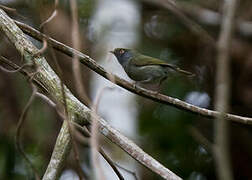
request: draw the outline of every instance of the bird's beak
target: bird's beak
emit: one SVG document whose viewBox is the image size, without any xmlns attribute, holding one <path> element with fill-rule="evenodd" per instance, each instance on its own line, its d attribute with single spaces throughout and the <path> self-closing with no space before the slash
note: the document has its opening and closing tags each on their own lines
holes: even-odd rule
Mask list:
<svg viewBox="0 0 252 180">
<path fill-rule="evenodd" d="M 114 54 L 114 51 L 109 51 L 110 53 Z"/>
</svg>

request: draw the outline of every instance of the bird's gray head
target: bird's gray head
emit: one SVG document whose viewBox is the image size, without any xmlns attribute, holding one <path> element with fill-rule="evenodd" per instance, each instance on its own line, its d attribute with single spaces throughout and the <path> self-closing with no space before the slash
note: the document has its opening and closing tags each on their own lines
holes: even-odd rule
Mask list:
<svg viewBox="0 0 252 180">
<path fill-rule="evenodd" d="M 126 65 L 130 59 L 134 56 L 134 54 L 133 50 L 129 49 L 121 48 L 116 48 L 112 51 L 109 51 L 114 54 L 119 62 L 122 66 Z"/>
</svg>

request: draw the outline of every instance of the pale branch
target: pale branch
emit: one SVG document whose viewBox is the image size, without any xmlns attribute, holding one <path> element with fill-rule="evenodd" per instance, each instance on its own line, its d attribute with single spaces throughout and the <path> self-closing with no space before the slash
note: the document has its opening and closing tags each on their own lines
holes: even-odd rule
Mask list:
<svg viewBox="0 0 252 180">
<path fill-rule="evenodd" d="M 62 126 L 56 141 L 53 152 L 48 165 L 46 171 L 43 176 L 43 180 L 52 180 L 59 179 L 60 175 L 61 175 L 62 169 L 65 164 L 65 161 L 69 154 L 71 147 L 72 141 L 71 143 L 71 138 L 68 127 L 67 120 L 65 120 Z M 74 121 L 74 119 L 69 119 L 70 121 Z M 71 117 L 75 117 L 73 116 L 68 116 Z"/>
<path fill-rule="evenodd" d="M 216 119 L 215 124 L 215 134 L 214 138 L 216 150 L 215 148 L 215 154 L 216 170 L 218 175 L 218 179 L 233 180 L 232 166 L 231 164 L 229 144 L 229 123 L 226 119 L 223 114 L 229 111 L 231 81 L 230 76 L 230 63 L 231 65 L 230 56 L 230 46 L 232 39 L 233 26 L 234 24 L 237 0 L 224 0 L 223 3 L 223 16 L 219 38 L 217 46 L 217 50 L 218 52 L 216 61 L 217 73 L 216 71 L 215 94 L 215 109 L 221 113 Z"/>
<path fill-rule="evenodd" d="M 0 8 L 0 30 L 7 36 L 11 43 L 13 43 L 18 51 L 24 56 L 25 61 L 30 61 L 33 57 L 38 66 L 39 70 L 34 77 L 35 81 L 38 81 L 41 86 L 54 100 L 58 102 L 63 103 L 60 82 L 59 78 L 51 68 L 44 57 L 38 56 L 39 57 L 34 57 L 38 50 L 27 38 L 23 33 L 16 25 L 12 19 L 8 17 L 6 13 Z M 152 171 L 165 179 L 177 180 L 182 179 L 165 167 L 145 152 L 139 147 L 130 140 L 115 129 L 110 126 L 103 118 L 97 117 L 97 121 L 99 126 L 99 131 L 106 137 L 116 144 L 136 160 L 143 165 Z M 66 100 L 68 105 L 69 116 L 72 121 L 80 124 L 91 123 L 92 118 L 91 117 L 92 113 L 90 109 L 80 102 L 70 91 L 65 85 Z M 60 152 L 53 151 L 53 155 L 58 156 L 59 153 L 61 157 L 57 157 L 55 161 L 51 160 L 55 167 L 51 168 L 52 174 L 57 167 L 62 167 L 65 159 L 68 154 L 67 152 L 71 145 L 71 141 L 69 131 L 66 123 L 64 120 L 63 127 L 55 145 L 59 146 L 54 148 Z M 60 162 L 56 160 L 60 160 Z"/>
<path fill-rule="evenodd" d="M 156 92 L 152 91 L 136 86 L 132 83 L 120 78 L 117 76 L 107 72 L 104 68 L 97 64 L 93 59 L 86 55 L 64 44 L 59 42 L 52 38 L 47 36 L 33 28 L 23 23 L 16 21 L 15 22 L 23 31 L 37 40 L 41 41 L 45 38 L 47 38 L 48 43 L 56 49 L 63 53 L 72 57 L 74 55 L 78 56 L 80 62 L 88 67 L 95 72 L 107 79 L 110 80 L 113 75 L 114 79 L 112 82 L 133 93 L 137 94 L 141 96 L 163 104 L 170 105 L 179 109 L 183 110 L 200 115 L 206 117 L 210 118 L 214 118 L 221 114 L 218 111 L 210 110 L 196 106 L 175 98 L 161 94 L 157 94 Z M 232 121 L 237 122 L 244 124 L 252 124 L 252 118 L 235 115 L 226 113 L 228 114 L 224 114 L 225 118 Z"/>
</svg>

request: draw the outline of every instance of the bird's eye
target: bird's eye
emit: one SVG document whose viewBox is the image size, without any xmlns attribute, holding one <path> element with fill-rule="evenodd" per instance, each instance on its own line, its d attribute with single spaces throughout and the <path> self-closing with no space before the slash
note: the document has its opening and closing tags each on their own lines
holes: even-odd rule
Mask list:
<svg viewBox="0 0 252 180">
<path fill-rule="evenodd" d="M 125 52 L 122 48 L 119 52 L 121 54 L 123 54 Z"/>
</svg>

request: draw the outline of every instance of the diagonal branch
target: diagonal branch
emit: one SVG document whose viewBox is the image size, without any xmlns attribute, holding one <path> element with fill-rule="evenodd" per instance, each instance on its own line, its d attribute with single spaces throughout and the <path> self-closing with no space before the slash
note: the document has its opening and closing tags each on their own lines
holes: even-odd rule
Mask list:
<svg viewBox="0 0 252 180">
<path fill-rule="evenodd" d="M 139 147 L 130 140 L 115 129 L 110 126 L 103 118 L 97 117 L 97 121 L 99 126 L 99 131 L 106 137 L 116 144 L 136 160 L 146 167 L 152 171 L 165 179 L 176 180 L 182 179 L 165 167 L 145 152 Z M 20 29 L 16 25 L 12 19 L 8 17 L 6 13 L 0 8 L 0 30 L 9 38 L 10 42 L 14 44 L 16 48 L 24 57 L 25 61 L 30 61 L 39 50 L 31 43 Z M 44 89 L 52 98 L 58 102 L 63 103 L 63 100 L 61 90 L 60 81 L 58 77 L 46 61 L 44 57 L 38 56 L 35 60 L 40 69 L 38 73 L 34 76 L 35 81 L 39 81 Z M 83 104 L 72 94 L 68 88 L 64 86 L 65 87 L 66 99 L 69 109 L 68 108 L 69 114 L 72 118 L 72 121 L 80 124 L 91 123 L 91 110 Z M 55 164 L 54 168 L 52 163 L 48 165 L 53 168 L 51 170 L 52 174 L 56 170 L 58 166 L 63 167 L 64 161 L 68 154 L 66 149 L 70 149 L 71 141 L 68 128 L 64 120 L 63 127 L 60 132 L 64 131 L 65 126 L 65 132 L 59 134 L 56 145 L 58 151 L 62 154 L 62 151 L 65 151 L 61 157 L 64 159 L 59 163 Z M 54 151 L 53 154 L 57 154 L 59 152 Z M 66 138 L 62 136 L 66 134 Z M 67 144 L 63 143 L 67 140 Z M 54 177 L 51 179 L 55 179 L 58 177 Z M 55 160 L 50 162 L 55 163 Z"/>
<path fill-rule="evenodd" d="M 107 72 L 107 71 L 96 63 L 93 59 L 86 55 L 64 44 L 59 42 L 52 38 L 48 38 L 47 41 L 56 49 L 63 53 L 72 57 L 75 55 L 79 58 L 80 62 L 88 67 L 100 75 L 109 80 L 114 77 L 112 82 L 133 93 L 137 94 L 141 96 L 163 104 L 170 105 L 179 109 L 183 110 L 200 115 L 206 117 L 210 118 L 214 118 L 221 114 L 217 111 L 210 110 L 203 108 L 201 108 L 172 97 L 161 94 L 156 94 L 158 93 L 143 88 L 137 87 L 133 84 L 120 78 L 119 77 Z M 46 36 L 33 28 L 21 22 L 15 21 L 16 24 L 26 33 L 36 39 L 42 41 Z M 232 121 L 237 122 L 244 124 L 252 124 L 252 118 L 246 117 L 230 114 L 224 114 L 225 118 Z"/>
</svg>

